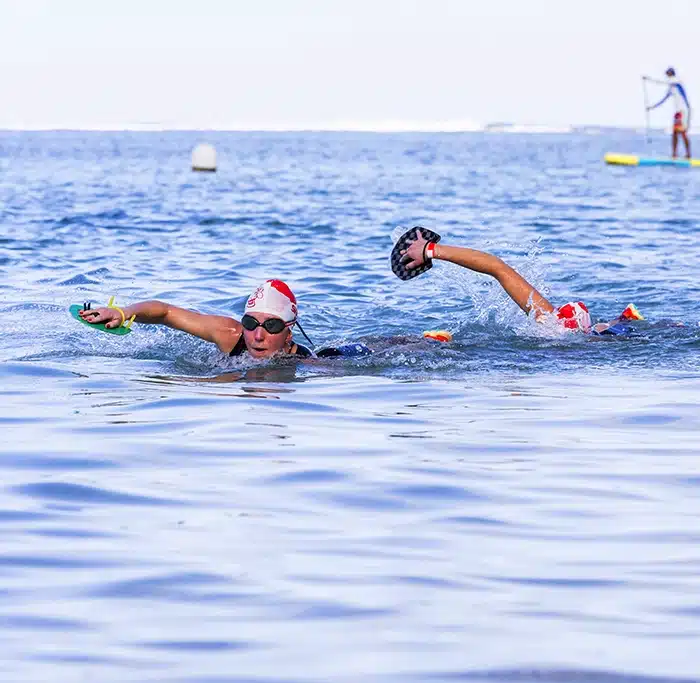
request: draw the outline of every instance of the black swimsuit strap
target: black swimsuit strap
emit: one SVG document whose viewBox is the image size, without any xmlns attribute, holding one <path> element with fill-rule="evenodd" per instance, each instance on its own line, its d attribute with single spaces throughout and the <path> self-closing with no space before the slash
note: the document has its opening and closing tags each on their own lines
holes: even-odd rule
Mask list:
<svg viewBox="0 0 700 683">
<path fill-rule="evenodd" d="M 229 354 L 230 357 L 241 356 L 247 349 L 244 338 L 242 333 L 236 344 Z"/>
<path fill-rule="evenodd" d="M 297 343 L 296 348 L 294 355 L 299 357 L 303 357 L 305 358 L 313 356 L 313 352 L 308 348 L 301 344 Z"/>
</svg>

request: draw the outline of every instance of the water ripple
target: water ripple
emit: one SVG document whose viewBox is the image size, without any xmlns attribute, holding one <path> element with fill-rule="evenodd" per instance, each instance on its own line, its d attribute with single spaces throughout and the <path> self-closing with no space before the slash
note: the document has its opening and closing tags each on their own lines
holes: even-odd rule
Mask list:
<svg viewBox="0 0 700 683">
<path fill-rule="evenodd" d="M 65 133 L 0 132 L 0 442 L 2 550 L 0 554 L 0 679 L 248 683 L 440 680 L 573 683 L 690 683 L 698 680 L 699 467 L 700 312 L 697 176 L 674 169 L 613 169 L 601 163 L 605 150 L 640 151 L 637 136 L 205 133 L 223 160 L 218 174 L 191 174 L 188 155 L 203 133 Z M 211 344 L 160 326 L 137 325 L 126 338 L 89 330 L 66 314 L 71 303 L 159 299 L 208 313 L 240 316 L 249 292 L 269 276 L 288 280 L 298 295 L 301 324 L 317 345 L 363 340 L 376 351 L 371 357 L 290 362 L 227 358 Z M 409 283 L 393 277 L 387 257 L 399 227 L 418 224 L 433 228 L 449 243 L 490 250 L 511 263 L 556 304 L 582 298 L 596 320 L 608 320 L 634 301 L 646 317 L 625 340 L 566 335 L 527 319 L 493 280 L 443 263 Z M 455 337 L 448 346 L 423 340 L 423 330 L 447 328 Z"/>
</svg>

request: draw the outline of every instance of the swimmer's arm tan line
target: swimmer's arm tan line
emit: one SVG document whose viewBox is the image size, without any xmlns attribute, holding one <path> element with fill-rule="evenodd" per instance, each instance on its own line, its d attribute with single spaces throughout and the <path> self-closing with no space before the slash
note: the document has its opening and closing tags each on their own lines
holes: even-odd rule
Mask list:
<svg viewBox="0 0 700 683">
<path fill-rule="evenodd" d="M 495 278 L 515 303 L 528 315 L 534 310 L 535 314 L 553 312 L 555 307 L 543 296 L 514 269 L 499 258 L 491 254 L 467 248 L 442 245 L 438 243 L 435 247 L 433 258 L 447 261 L 474 271 L 486 274 Z"/>
</svg>

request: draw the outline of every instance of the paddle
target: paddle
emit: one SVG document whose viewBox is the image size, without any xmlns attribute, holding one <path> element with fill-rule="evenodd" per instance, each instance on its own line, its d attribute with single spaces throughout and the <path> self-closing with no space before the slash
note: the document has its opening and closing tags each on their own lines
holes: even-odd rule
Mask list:
<svg viewBox="0 0 700 683">
<path fill-rule="evenodd" d="M 642 76 L 643 93 L 644 97 L 645 117 L 645 137 L 647 145 L 649 145 L 651 141 L 650 134 L 650 112 L 648 104 L 647 80 L 647 76 Z"/>
<path fill-rule="evenodd" d="M 79 315 L 79 311 L 91 308 L 88 302 L 82 305 L 76 304 L 70 306 L 69 311 L 72 317 L 91 328 L 119 336 L 123 336 L 129 334 L 131 331 L 130 327 L 122 326 L 114 328 L 107 328 L 104 323 L 91 323 L 85 320 Z"/>
<path fill-rule="evenodd" d="M 440 241 L 441 235 L 420 226 L 415 226 L 407 231 L 398 239 L 391 252 L 391 266 L 392 270 L 396 276 L 403 280 L 409 280 L 418 276 L 432 268 L 432 260 L 428 258 L 421 266 L 409 270 L 402 261 L 403 257 L 401 251 L 407 249 L 409 245 L 417 239 L 417 231 L 420 230 L 423 236 L 427 241 L 436 243 Z"/>
</svg>

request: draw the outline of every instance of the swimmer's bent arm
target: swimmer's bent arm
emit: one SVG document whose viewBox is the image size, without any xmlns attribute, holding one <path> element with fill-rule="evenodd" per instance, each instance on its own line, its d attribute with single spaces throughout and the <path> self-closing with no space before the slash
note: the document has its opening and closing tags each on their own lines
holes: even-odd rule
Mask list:
<svg viewBox="0 0 700 683">
<path fill-rule="evenodd" d="M 216 344 L 223 352 L 228 352 L 234 347 L 242 332 L 242 327 L 239 322 L 229 317 L 200 313 L 155 300 L 151 300 L 138 303 L 122 308 L 126 321 L 135 315 L 135 322 L 143 324 L 162 324 L 171 328 L 189 333 L 197 337 Z M 121 312 L 115 308 L 102 307 L 95 309 L 84 310 L 79 313 L 86 321 L 94 323 L 105 323 L 107 328 L 115 328 L 122 324 Z"/>
<path fill-rule="evenodd" d="M 516 271 L 499 258 L 491 254 L 473 249 L 435 244 L 433 250 L 433 259 L 445 260 L 474 271 L 490 275 L 496 279 L 516 304 L 527 314 L 534 311 L 536 317 L 543 314 L 552 312 L 554 308 L 550 302 L 545 298 Z M 406 250 L 402 251 L 403 261 L 408 269 L 417 268 L 425 262 L 427 242 L 419 229 L 416 240 L 411 243 Z"/>
<path fill-rule="evenodd" d="M 436 244 L 432 258 L 448 261 L 477 272 L 486 274 L 495 278 L 515 303 L 527 314 L 534 311 L 535 315 L 552 312 L 554 308 L 550 302 L 544 297 L 514 269 L 499 258 L 489 253 L 467 248 Z"/>
</svg>

